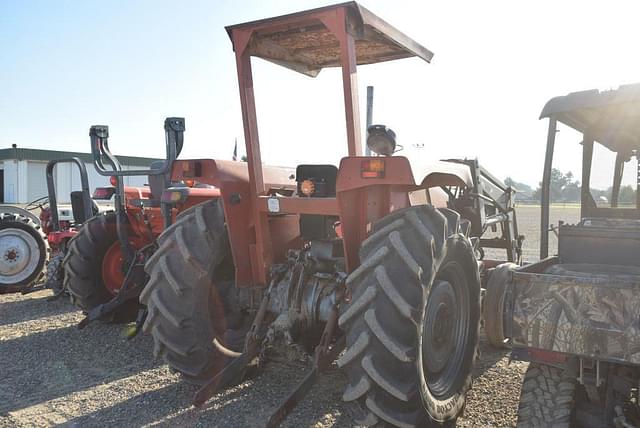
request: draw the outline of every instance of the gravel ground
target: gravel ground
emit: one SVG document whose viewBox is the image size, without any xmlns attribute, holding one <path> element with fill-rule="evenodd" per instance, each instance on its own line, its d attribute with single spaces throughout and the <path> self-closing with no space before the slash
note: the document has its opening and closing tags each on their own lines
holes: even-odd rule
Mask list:
<svg viewBox="0 0 640 428">
<path fill-rule="evenodd" d="M 163 364 L 151 358 L 153 345 L 150 337 L 140 336 L 129 342 L 124 338 L 124 326 L 95 323 L 80 332 L 75 326 L 83 317 L 66 299 L 47 302 L 50 292 L 45 291 L 28 295 L 0 295 L 0 426 L 48 426 L 62 424 L 73 427 L 158 425 L 165 426 L 259 426 L 276 406 L 306 373 L 307 367 L 300 363 L 269 362 L 259 376 L 218 394 L 200 411 L 191 410 L 189 402 L 196 388 L 185 384 Z M 515 424 L 517 406 L 522 379 L 527 365 L 521 362 L 508 363 L 506 352 L 493 349 L 481 340 L 481 358 L 475 369 L 475 379 L 464 417 L 458 421 L 458 426 L 511 426 Z M 283 424 L 287 427 L 349 427 L 354 410 L 340 400 L 345 381 L 343 374 L 335 369 L 324 375 Z M 521 233 L 525 234 L 525 260 L 535 260 L 538 252 L 539 207 L 518 206 L 518 219 Z M 578 218 L 579 210 L 574 207 L 553 207 L 551 211 L 552 225 L 561 219 L 571 222 Z M 556 244 L 552 234 L 551 248 Z"/>
<path fill-rule="evenodd" d="M 44 291 L 25 296 L 18 294 L 0 295 L 0 426 L 48 426 L 62 424 L 73 427 L 112 426 L 259 426 L 308 370 L 303 363 L 269 362 L 264 370 L 256 377 L 218 394 L 199 412 L 190 408 L 190 400 L 196 388 L 185 384 L 163 364 L 152 359 L 152 342 L 150 337 L 140 336 L 129 342 L 124 338 L 124 326 L 95 323 L 80 332 L 75 326 L 83 317 L 65 298 L 48 303 L 49 291 Z M 474 374 L 476 378 L 464 418 L 459 421 L 458 426 L 508 426 L 514 424 L 521 381 L 526 365 L 522 363 L 508 364 L 505 352 L 497 352 L 483 342 L 481 359 Z M 343 374 L 335 368 L 322 377 L 309 394 L 285 421 L 284 427 L 349 427 L 353 409 L 340 400 L 345 381 Z"/>
</svg>

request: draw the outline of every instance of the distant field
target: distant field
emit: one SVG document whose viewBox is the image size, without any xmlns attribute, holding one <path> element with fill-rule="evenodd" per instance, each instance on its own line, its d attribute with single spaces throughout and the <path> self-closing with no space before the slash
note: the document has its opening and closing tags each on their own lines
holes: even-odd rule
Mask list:
<svg viewBox="0 0 640 428">
<path fill-rule="evenodd" d="M 518 205 L 516 209 L 519 233 L 525 236 L 524 247 L 524 261 L 536 261 L 539 257 L 540 225 L 540 207 L 529 205 Z M 579 221 L 580 211 L 579 205 L 568 205 L 553 205 L 550 210 L 550 224 L 557 226 L 558 222 L 562 220 L 567 223 L 576 223 Z M 550 232 L 549 253 L 552 254 L 557 251 L 557 240 L 555 234 Z"/>
</svg>

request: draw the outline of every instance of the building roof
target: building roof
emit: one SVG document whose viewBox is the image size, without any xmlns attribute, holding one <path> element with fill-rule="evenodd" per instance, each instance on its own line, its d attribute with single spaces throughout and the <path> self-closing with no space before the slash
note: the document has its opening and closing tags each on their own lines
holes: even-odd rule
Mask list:
<svg viewBox="0 0 640 428">
<path fill-rule="evenodd" d="M 37 149 L 21 148 L 9 148 L 5 149 L 0 149 L 0 161 L 5 160 L 18 160 L 47 161 L 75 157 L 87 163 L 93 163 L 92 154 L 88 153 L 62 151 Z M 152 162 L 163 159 L 131 156 L 116 156 L 122 165 L 135 166 L 149 166 Z"/>
<path fill-rule="evenodd" d="M 589 136 L 614 152 L 620 152 L 628 156 L 634 150 L 640 149 L 640 83 L 620 86 L 617 90 L 604 91 L 592 90 L 571 93 L 567 95 L 553 98 L 547 102 L 542 111 L 540 118 L 552 117 L 565 124 Z"/>
</svg>

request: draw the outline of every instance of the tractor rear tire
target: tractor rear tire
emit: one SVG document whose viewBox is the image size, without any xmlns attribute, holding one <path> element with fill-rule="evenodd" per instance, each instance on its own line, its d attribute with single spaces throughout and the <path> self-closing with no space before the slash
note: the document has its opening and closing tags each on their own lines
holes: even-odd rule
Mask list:
<svg viewBox="0 0 640 428">
<path fill-rule="evenodd" d="M 182 213 L 173 225 L 165 230 L 158 239 L 159 248 L 144 266 L 150 278 L 140 297 L 140 302 L 148 307 L 148 315 L 142 331 L 153 336 L 155 357 L 162 356 L 168 365 L 191 383 L 200 384 L 209 379 L 223 367 L 227 360 L 224 349 L 228 343 L 224 336 L 234 329 L 234 314 L 230 314 L 228 298 L 235 283 L 227 278 L 220 278 L 220 269 L 228 269 L 230 250 L 221 203 L 217 199 L 201 203 Z M 214 342 L 215 338 L 218 342 L 218 347 Z"/>
<path fill-rule="evenodd" d="M 67 253 L 63 261 L 64 271 L 64 288 L 69 292 L 72 303 L 84 311 L 88 311 L 101 304 L 108 302 L 113 296 L 106 287 L 102 277 L 102 265 L 106 252 L 118 239 L 116 228 L 116 212 L 108 212 L 93 217 L 85 222 L 74 237 L 70 240 Z"/>
<path fill-rule="evenodd" d="M 382 422 L 401 427 L 433 425 L 453 425 L 464 408 L 466 393 L 471 386 L 472 367 L 477 353 L 480 313 L 480 283 L 477 264 L 471 243 L 460 226 L 459 216 L 455 211 L 422 205 L 396 211 L 375 223 L 371 234 L 362 244 L 360 250 L 361 265 L 347 278 L 348 292 L 351 296 L 350 303 L 341 305 L 339 324 L 347 337 L 347 349 L 337 363 L 347 371 L 349 381 L 343 396 L 344 401 L 356 401 L 367 413 L 361 424 L 370 425 Z"/>
<path fill-rule="evenodd" d="M 492 271 L 488 281 L 483 302 L 483 311 L 484 331 L 488 341 L 494 347 L 499 349 L 508 348 L 505 342 L 504 325 L 504 304 L 506 291 L 510 280 L 510 273 L 518 266 L 513 263 L 504 263 L 499 265 Z"/>
<path fill-rule="evenodd" d="M 576 378 L 568 370 L 538 363 L 530 363 L 526 373 L 522 387 L 519 405 L 517 426 L 521 428 L 546 427 L 556 427 L 560 428 L 572 426 L 576 397 Z"/>
<path fill-rule="evenodd" d="M 40 277 L 49 258 L 49 247 L 41 227 L 26 216 L 10 213 L 0 213 L 0 293 L 16 292 L 26 288 Z"/>
</svg>

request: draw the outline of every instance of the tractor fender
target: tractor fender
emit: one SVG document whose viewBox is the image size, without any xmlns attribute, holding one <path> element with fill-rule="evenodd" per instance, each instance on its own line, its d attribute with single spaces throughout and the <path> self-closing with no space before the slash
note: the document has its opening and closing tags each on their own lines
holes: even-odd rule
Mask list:
<svg viewBox="0 0 640 428">
<path fill-rule="evenodd" d="M 40 227 L 41 225 L 40 219 L 31 212 L 22 208 L 17 207 L 9 205 L 0 205 L 0 213 L 14 214 L 23 216 L 28 218 L 32 221 L 38 226 Z"/>
<path fill-rule="evenodd" d="M 541 273 L 524 272 L 517 270 L 513 272 L 512 301 L 510 320 L 511 339 L 515 355 L 532 355 L 540 351 L 548 351 L 594 359 L 629 364 L 640 364 L 640 268 L 625 266 L 582 264 L 556 264 Z"/>
<path fill-rule="evenodd" d="M 431 188 L 445 186 L 455 186 L 473 188 L 474 184 L 473 178 L 469 166 L 465 164 L 443 161 L 424 163 L 419 160 L 413 160 L 411 164 L 415 182 L 420 183 L 423 188 Z"/>
<path fill-rule="evenodd" d="M 442 161 L 427 163 L 414 160 L 410 161 L 403 156 L 373 158 L 385 161 L 384 174 L 379 178 L 365 178 L 361 176 L 362 162 L 369 161 L 372 157 L 346 157 L 341 160 L 337 180 L 337 193 L 375 185 L 383 185 L 404 186 L 409 190 L 421 188 L 427 189 L 445 186 L 456 186 L 473 188 L 473 179 L 470 169 L 467 165 L 451 162 Z"/>
</svg>

